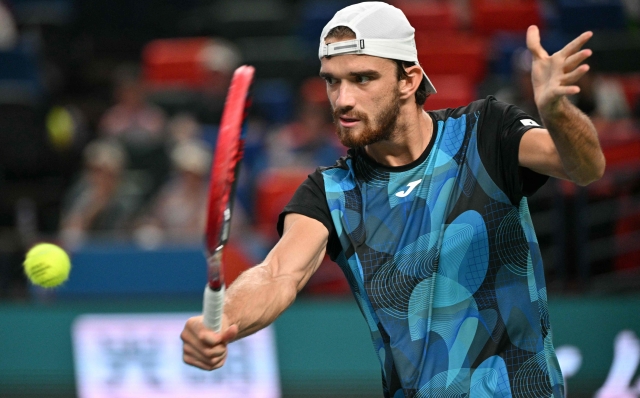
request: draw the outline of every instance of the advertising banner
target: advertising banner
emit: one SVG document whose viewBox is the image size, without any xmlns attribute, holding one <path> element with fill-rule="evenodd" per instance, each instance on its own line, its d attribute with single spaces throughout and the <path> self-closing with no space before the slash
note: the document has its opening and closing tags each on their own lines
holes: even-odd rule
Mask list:
<svg viewBox="0 0 640 398">
<path fill-rule="evenodd" d="M 224 367 L 210 373 L 187 365 L 182 360 L 182 342 L 179 337 L 185 322 L 192 314 L 172 313 L 168 314 L 99 314 L 83 315 L 77 318 L 72 327 L 72 337 L 78 398 L 196 398 L 203 397 L 246 398 L 275 398 L 281 396 L 273 326 L 232 344 Z"/>
</svg>

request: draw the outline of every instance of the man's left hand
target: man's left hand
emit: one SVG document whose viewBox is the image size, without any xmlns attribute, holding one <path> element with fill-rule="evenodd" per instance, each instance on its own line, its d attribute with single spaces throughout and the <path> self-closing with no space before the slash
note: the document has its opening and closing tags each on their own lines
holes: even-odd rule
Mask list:
<svg viewBox="0 0 640 398">
<path fill-rule="evenodd" d="M 592 37 L 593 32 L 585 32 L 568 44 L 564 48 L 550 56 L 541 45 L 539 29 L 535 25 L 529 27 L 527 31 L 527 47 L 531 51 L 533 59 L 532 66 L 532 80 L 536 105 L 543 119 L 547 116 L 552 116 L 558 108 L 560 101 L 564 96 L 578 93 L 580 89 L 575 83 L 589 70 L 589 66 L 581 63 L 591 55 L 592 51 L 588 49 L 581 50 L 582 46 Z"/>
</svg>

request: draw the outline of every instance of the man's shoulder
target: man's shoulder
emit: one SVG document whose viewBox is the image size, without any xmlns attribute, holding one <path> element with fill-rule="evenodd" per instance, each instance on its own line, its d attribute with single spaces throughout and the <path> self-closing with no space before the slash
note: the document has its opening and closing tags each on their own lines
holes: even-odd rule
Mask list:
<svg viewBox="0 0 640 398">
<path fill-rule="evenodd" d="M 436 117 L 436 120 L 441 120 L 445 121 L 450 118 L 457 119 L 463 116 L 463 115 L 474 114 L 478 112 L 482 113 L 488 105 L 492 104 L 499 103 L 494 96 L 488 96 L 485 98 L 476 100 L 464 106 L 453 108 L 449 108 L 434 110 L 430 110 L 429 113 Z"/>
</svg>

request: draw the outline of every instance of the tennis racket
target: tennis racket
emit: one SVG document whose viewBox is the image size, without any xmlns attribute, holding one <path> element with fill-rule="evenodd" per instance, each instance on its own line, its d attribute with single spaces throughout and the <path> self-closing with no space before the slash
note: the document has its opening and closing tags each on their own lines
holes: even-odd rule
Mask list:
<svg viewBox="0 0 640 398">
<path fill-rule="evenodd" d="M 244 134 L 243 123 L 247 115 L 251 102 L 249 91 L 256 70 L 251 66 L 245 66 L 238 67 L 234 73 L 228 92 L 222 116 L 211 170 L 207 221 L 205 235 L 205 253 L 208 269 L 208 282 L 205 288 L 203 304 L 204 325 L 211 330 L 220 331 L 222 316 L 225 290 L 224 269 L 222 258 L 223 249 L 228 240 L 235 188 L 244 146 Z"/>
</svg>

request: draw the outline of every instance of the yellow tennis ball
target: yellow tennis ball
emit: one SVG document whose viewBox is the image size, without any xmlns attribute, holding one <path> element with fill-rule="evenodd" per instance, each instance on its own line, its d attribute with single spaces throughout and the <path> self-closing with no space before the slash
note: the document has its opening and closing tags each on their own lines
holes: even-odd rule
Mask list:
<svg viewBox="0 0 640 398">
<path fill-rule="evenodd" d="M 42 243 L 34 246 L 28 251 L 23 265 L 26 273 L 31 282 L 37 285 L 48 288 L 54 287 L 59 285 L 68 279 L 71 266 L 69 257 L 63 249 L 53 244 L 47 243 Z"/>
</svg>

